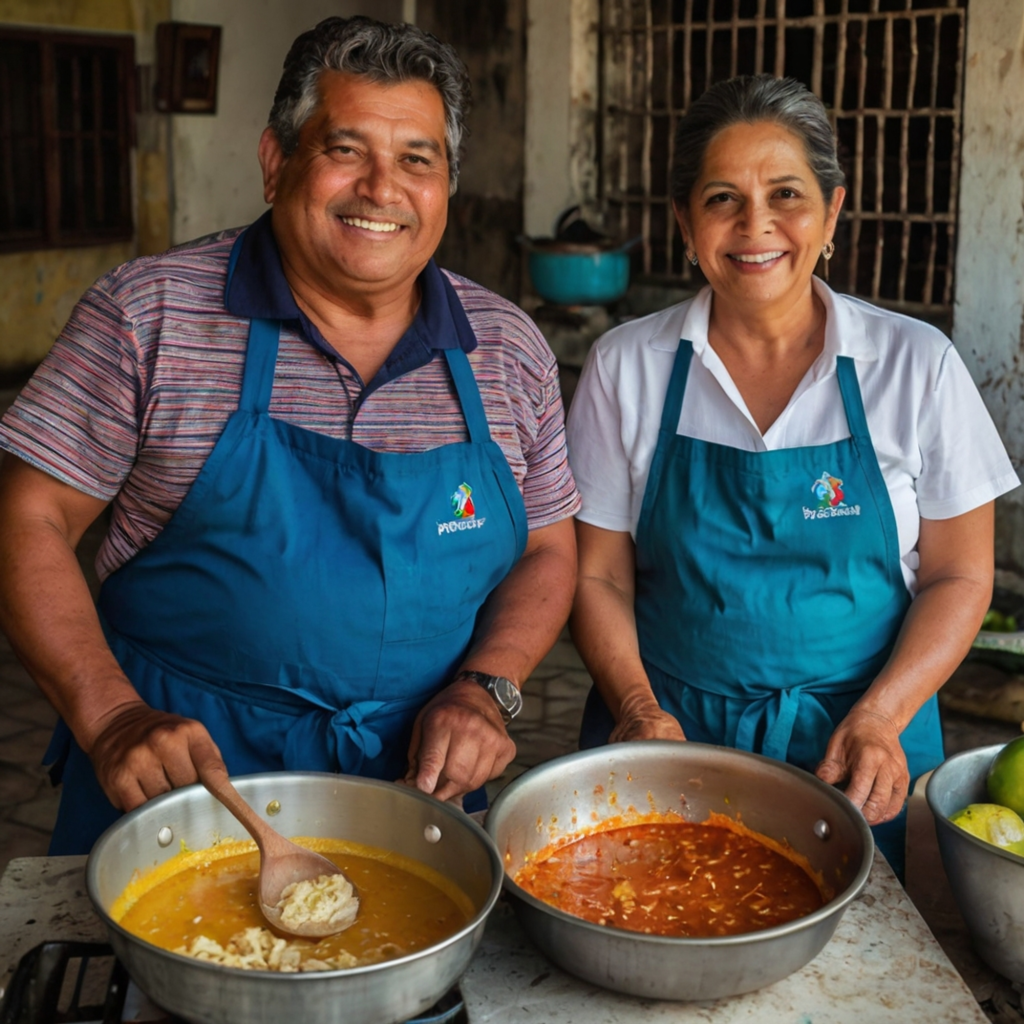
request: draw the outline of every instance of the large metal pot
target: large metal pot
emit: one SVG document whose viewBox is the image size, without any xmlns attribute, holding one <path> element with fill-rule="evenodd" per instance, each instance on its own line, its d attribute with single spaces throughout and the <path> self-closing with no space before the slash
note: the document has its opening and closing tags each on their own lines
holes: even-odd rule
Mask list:
<svg viewBox="0 0 1024 1024">
<path fill-rule="evenodd" d="M 873 859 L 874 842 L 864 819 L 843 794 L 802 770 L 758 755 L 696 743 L 649 741 L 609 745 L 557 759 L 523 774 L 498 796 L 485 824 L 497 845 L 505 866 L 505 883 L 524 929 L 547 956 L 564 969 L 596 985 L 642 997 L 679 1000 L 707 1000 L 751 991 L 778 981 L 802 967 L 820 951 L 832 935 L 844 911 L 865 885 Z M 806 858 L 836 893 L 829 903 L 814 913 L 787 924 L 744 935 L 700 939 L 663 937 L 595 925 L 557 910 L 527 894 L 512 879 L 527 857 L 559 838 L 631 810 L 640 813 L 673 810 L 694 821 L 703 821 L 712 810 L 739 819 L 756 831 L 789 844 Z"/>
<path fill-rule="evenodd" d="M 279 1024 L 283 1021 L 389 1024 L 406 1020 L 432 1005 L 464 972 L 482 936 L 485 920 L 500 893 L 503 870 L 492 842 L 480 827 L 459 811 L 407 787 L 346 776 L 317 773 L 263 773 L 234 780 L 242 796 L 261 812 L 274 800 L 281 806 L 270 822 L 285 835 L 336 837 L 391 850 L 421 862 L 456 883 L 474 903 L 474 917 L 462 930 L 432 947 L 399 959 L 344 971 L 286 974 L 226 968 L 162 950 L 130 934 L 110 919 L 108 910 L 136 872 L 145 871 L 170 858 L 183 847 L 200 850 L 226 837 L 246 838 L 236 820 L 202 786 L 192 786 L 158 797 L 118 821 L 100 838 L 89 857 L 86 872 L 89 897 L 109 928 L 111 946 L 137 984 L 160 1006 L 195 1024 Z"/>
<path fill-rule="evenodd" d="M 960 912 L 967 926 L 974 947 L 981 958 L 999 973 L 1016 982 L 1024 982 L 1024 859 L 974 837 L 948 820 L 950 816 L 970 804 L 990 802 L 986 787 L 987 773 L 1001 744 L 960 753 L 948 759 L 933 772 L 926 787 L 926 798 L 934 817 L 938 844 L 944 868 Z"/>
</svg>

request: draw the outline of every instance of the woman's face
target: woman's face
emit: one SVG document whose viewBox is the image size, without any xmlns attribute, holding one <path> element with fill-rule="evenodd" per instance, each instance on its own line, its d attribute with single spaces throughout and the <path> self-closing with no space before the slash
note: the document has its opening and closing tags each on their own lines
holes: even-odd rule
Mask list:
<svg viewBox="0 0 1024 1024">
<path fill-rule="evenodd" d="M 791 132 L 771 122 L 735 124 L 719 132 L 707 146 L 701 171 L 686 207 L 676 207 L 676 215 L 687 246 L 697 254 L 701 268 L 718 298 L 732 303 L 738 311 L 757 313 L 779 310 L 810 295 L 810 279 L 824 244 L 831 240 L 845 191 L 838 187 L 827 206 L 817 180 L 807 160 L 802 140 Z"/>
</svg>

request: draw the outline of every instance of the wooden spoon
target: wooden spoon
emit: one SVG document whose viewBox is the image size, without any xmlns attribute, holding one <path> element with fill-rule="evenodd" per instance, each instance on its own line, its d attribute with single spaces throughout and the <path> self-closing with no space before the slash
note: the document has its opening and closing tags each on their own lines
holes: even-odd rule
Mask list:
<svg viewBox="0 0 1024 1024">
<path fill-rule="evenodd" d="M 199 772 L 201 782 L 210 793 L 228 809 L 254 839 L 260 852 L 259 891 L 260 910 L 273 927 L 285 933 L 310 938 L 320 938 L 343 931 L 354 923 L 360 906 L 357 891 L 353 885 L 354 896 L 341 914 L 336 914 L 329 921 L 309 920 L 286 924 L 282 919 L 282 909 L 278 906 L 283 890 L 290 884 L 308 880 L 314 882 L 323 876 L 345 875 L 335 864 L 326 858 L 287 839 L 265 822 L 241 796 L 230 781 L 226 769 L 204 766 Z"/>
</svg>

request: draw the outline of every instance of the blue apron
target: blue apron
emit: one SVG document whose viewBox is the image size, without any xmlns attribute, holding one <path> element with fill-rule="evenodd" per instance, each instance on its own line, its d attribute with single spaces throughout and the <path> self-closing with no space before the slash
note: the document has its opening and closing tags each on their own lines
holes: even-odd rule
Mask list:
<svg viewBox="0 0 1024 1024">
<path fill-rule="evenodd" d="M 443 349 L 470 440 L 416 453 L 377 452 L 278 420 L 268 414 L 281 325 L 277 321 L 252 320 L 239 403 L 183 502 L 157 537 L 103 583 L 97 605 L 105 635 L 123 670 L 148 705 L 204 722 L 234 775 L 271 770 L 333 771 L 392 780 L 405 776 L 412 724 L 420 708 L 449 682 L 467 651 L 481 605 L 519 559 L 527 541 L 524 501 L 502 450 L 492 439 L 476 381 L 463 347 Z M 100 789 L 89 761 L 61 722 L 47 759 L 60 759 L 64 788 L 50 853 L 87 853 L 95 840 L 119 815 Z M 453 287 L 444 279 L 452 329 L 465 344 L 473 331 Z M 236 243 L 229 269 L 229 281 L 239 249 Z"/>
<path fill-rule="evenodd" d="M 895 517 L 869 432 L 853 360 L 837 358 L 837 378 L 851 437 L 829 444 L 756 452 L 745 451 L 676 434 L 693 348 L 683 339 L 675 359 L 636 533 L 636 620 L 641 656 L 660 706 L 677 717 L 689 739 L 758 752 L 813 771 L 822 758 L 831 734 L 888 659 L 910 601 L 901 570 Z M 944 759 L 937 702 L 933 696 L 900 735 L 913 779 Z M 614 722 L 595 689 L 591 691 L 584 717 L 581 747 L 606 742 Z M 897 872 L 902 872 L 905 819 L 876 827 L 875 839 Z"/>
</svg>

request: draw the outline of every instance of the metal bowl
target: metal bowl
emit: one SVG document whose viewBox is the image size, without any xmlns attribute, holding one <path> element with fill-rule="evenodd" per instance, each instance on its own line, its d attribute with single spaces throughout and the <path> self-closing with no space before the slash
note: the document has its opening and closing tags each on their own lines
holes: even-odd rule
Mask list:
<svg viewBox="0 0 1024 1024">
<path fill-rule="evenodd" d="M 841 793 L 800 769 L 755 754 L 691 742 L 648 741 L 610 745 L 562 757 L 523 774 L 499 795 L 487 817 L 486 828 L 496 842 L 505 866 L 505 885 L 526 933 L 554 963 L 588 982 L 630 995 L 671 1000 L 707 1000 L 752 991 L 784 978 L 811 960 L 831 937 L 846 907 L 864 887 L 872 864 L 874 843 L 863 817 Z M 675 810 L 691 821 L 703 821 L 711 811 L 723 813 L 803 854 L 836 894 L 828 904 L 806 917 L 756 933 L 712 938 L 670 938 L 600 926 L 564 913 L 530 896 L 512 880 L 528 856 L 558 839 L 616 815 Z"/>
<path fill-rule="evenodd" d="M 926 799 L 934 817 L 938 844 L 944 869 L 977 954 L 996 971 L 1013 981 L 1024 982 L 1024 859 L 974 837 L 948 820 L 950 816 L 970 804 L 990 802 L 986 788 L 986 778 L 991 763 L 1003 745 L 996 745 L 956 754 L 934 770 L 926 785 Z"/>
<path fill-rule="evenodd" d="M 108 910 L 136 872 L 149 870 L 186 847 L 200 850 L 226 837 L 246 838 L 240 825 L 202 786 L 192 786 L 158 797 L 118 821 L 99 839 L 88 859 L 86 875 L 89 896 L 108 928 L 112 947 L 136 983 L 161 1007 L 195 1024 L 278 1024 L 289 1019 L 309 1024 L 345 1019 L 346 1024 L 391 1024 L 411 1018 L 436 1002 L 464 972 L 482 936 L 486 917 L 501 893 L 502 865 L 489 836 L 463 813 L 413 789 L 390 783 L 322 773 L 267 773 L 234 779 L 242 796 L 260 811 L 276 800 L 281 809 L 270 821 L 283 834 L 341 838 L 390 850 L 419 861 L 457 884 L 472 902 L 475 914 L 463 929 L 443 941 L 409 956 L 352 970 L 287 974 L 226 968 L 162 950 L 127 932 L 110 918 Z"/>
</svg>

